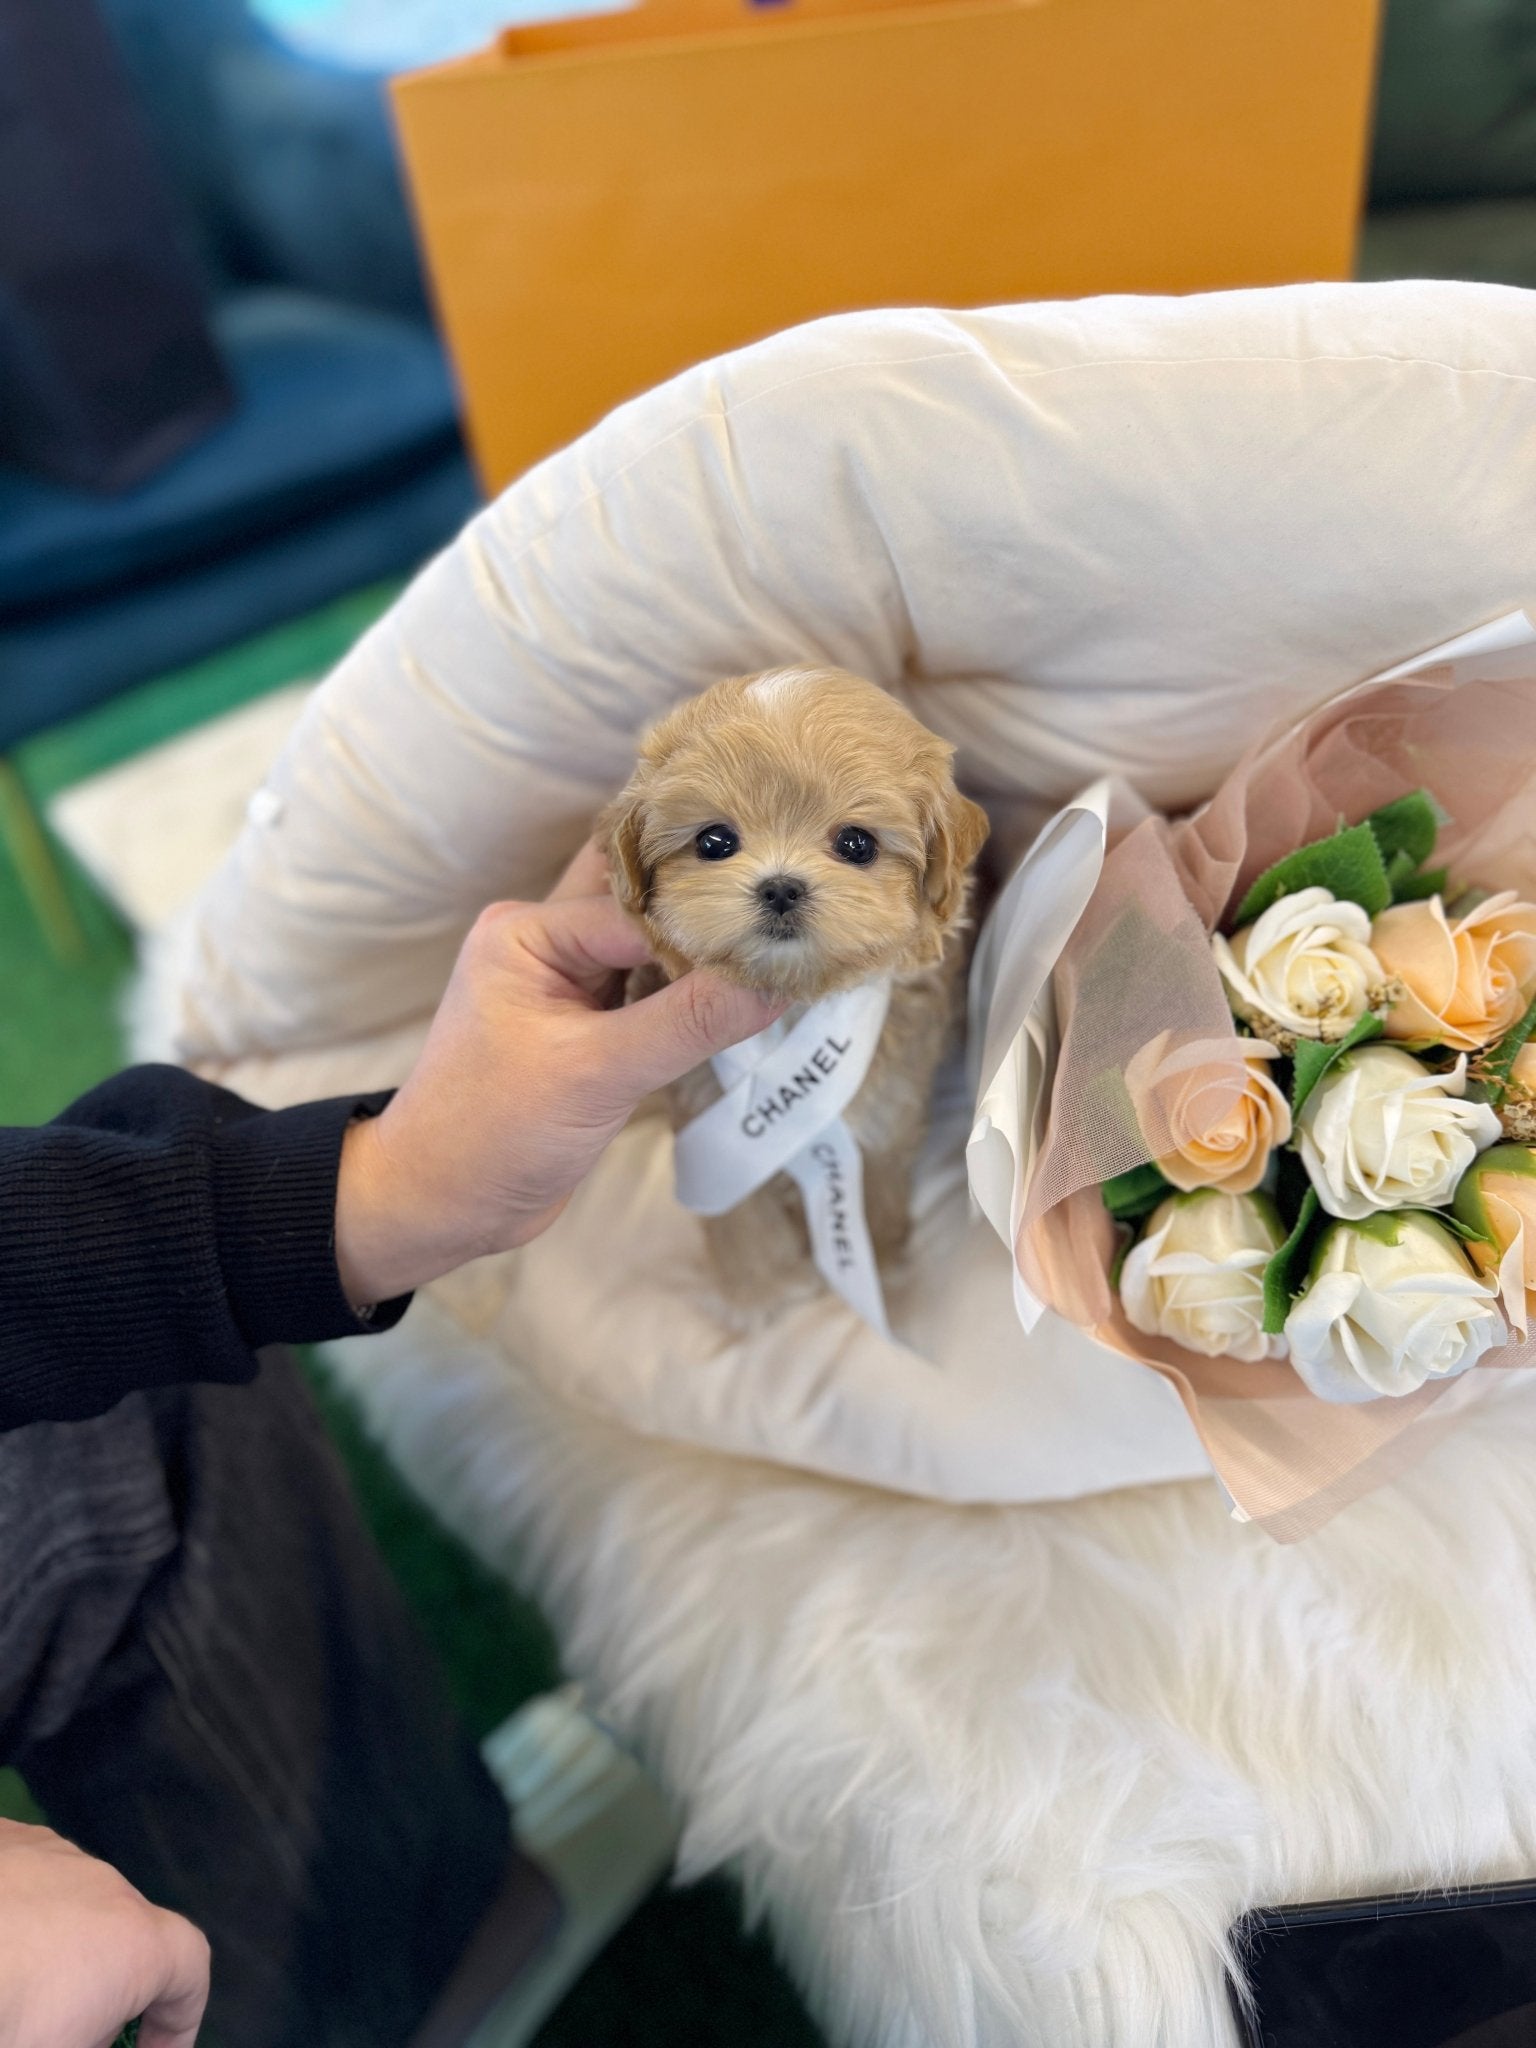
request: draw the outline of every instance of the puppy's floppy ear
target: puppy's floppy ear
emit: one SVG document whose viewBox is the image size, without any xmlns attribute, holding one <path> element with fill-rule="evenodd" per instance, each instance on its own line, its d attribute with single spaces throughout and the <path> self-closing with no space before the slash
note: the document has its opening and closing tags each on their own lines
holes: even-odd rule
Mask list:
<svg viewBox="0 0 1536 2048">
<path fill-rule="evenodd" d="M 674 747 L 679 726 L 694 713 L 690 700 L 659 721 L 643 738 L 635 768 L 627 784 L 598 819 L 595 836 L 608 858 L 611 883 L 616 900 L 632 917 L 644 918 L 654 877 L 643 853 L 643 837 L 655 775 Z"/>
<path fill-rule="evenodd" d="M 644 916 L 652 878 L 642 856 L 642 835 L 646 811 L 642 775 L 637 774 L 599 818 L 596 836 L 608 859 L 611 883 L 616 900 L 628 913 L 638 918 Z"/>
<path fill-rule="evenodd" d="M 925 896 L 941 927 L 947 927 L 965 906 L 969 869 L 991 829 L 985 812 L 950 785 L 940 798 L 929 818 L 926 868 L 924 882 Z"/>
</svg>

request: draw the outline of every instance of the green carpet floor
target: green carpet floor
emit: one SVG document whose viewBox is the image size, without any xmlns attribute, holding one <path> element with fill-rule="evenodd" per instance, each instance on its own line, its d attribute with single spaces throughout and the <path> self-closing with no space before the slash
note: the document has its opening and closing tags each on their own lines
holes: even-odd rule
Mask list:
<svg viewBox="0 0 1536 2048">
<path fill-rule="evenodd" d="M 762 1942 L 741 1934 L 739 1902 L 730 1886 L 714 1882 L 684 1892 L 663 1891 L 648 1902 L 592 1968 L 539 2036 L 539 2048 L 817 2048 L 820 2038 Z M 352 1472 L 360 1502 L 392 1567 L 438 1649 L 463 1713 L 477 1735 L 559 1676 L 555 1645 L 536 1607 L 512 1594 L 448 1536 L 373 1448 L 347 1404 L 322 1388 L 321 1396 Z M 8 862 L 0 858 L 0 1124 L 41 1122 L 122 1062 L 117 1006 L 131 968 L 132 945 L 112 912 L 77 872 L 69 880 L 89 944 L 85 960 L 67 965 L 53 959 L 39 934 Z M 188 671 L 130 694 L 104 710 L 30 742 L 18 759 L 38 798 L 281 683 L 323 672 L 391 598 L 392 588 L 365 592 Z M 0 1814 L 30 1817 L 23 1787 L 0 1772 Z"/>
</svg>

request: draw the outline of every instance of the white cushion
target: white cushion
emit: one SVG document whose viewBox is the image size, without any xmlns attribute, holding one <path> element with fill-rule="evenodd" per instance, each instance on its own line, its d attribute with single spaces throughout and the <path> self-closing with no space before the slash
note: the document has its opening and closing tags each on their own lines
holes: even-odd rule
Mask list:
<svg viewBox="0 0 1536 2048">
<path fill-rule="evenodd" d="M 627 771 L 639 731 L 677 699 L 721 675 L 800 658 L 830 659 L 872 676 L 958 745 L 961 776 L 1014 840 L 1029 820 L 1108 769 L 1164 807 L 1196 801 L 1263 726 L 1462 629 L 1536 599 L 1536 299 L 1501 287 L 1414 282 L 1028 306 L 965 314 L 897 310 L 822 321 L 700 368 L 628 406 L 510 489 L 439 558 L 337 669 L 306 714 L 234 854 L 203 900 L 183 994 L 181 1051 L 271 1100 L 396 1075 L 474 910 L 492 895 L 541 892 Z M 952 1499 L 1031 1499 L 1198 1471 L 1200 1451 L 1165 1387 L 1049 1324 L 1027 1341 L 1012 1321 L 1003 1253 L 965 1214 L 953 1143 L 922 1184 L 922 1259 L 896 1323 L 922 1350 L 884 1344 L 830 1299 L 753 1345 L 734 1341 L 706 1309 L 697 1230 L 669 1203 L 664 1133 L 634 1131 L 546 1241 L 441 1290 L 459 1323 L 637 1427 Z"/>
</svg>

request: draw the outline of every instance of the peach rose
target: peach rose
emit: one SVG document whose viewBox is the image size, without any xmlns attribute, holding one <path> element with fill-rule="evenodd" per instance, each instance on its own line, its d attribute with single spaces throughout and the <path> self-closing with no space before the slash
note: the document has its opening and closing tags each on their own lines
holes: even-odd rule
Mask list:
<svg viewBox="0 0 1536 2048">
<path fill-rule="evenodd" d="M 1125 1078 L 1143 1135 L 1152 1146 L 1171 1138 L 1173 1148 L 1160 1153 L 1154 1161 L 1170 1184 L 1184 1192 L 1210 1188 L 1233 1194 L 1249 1193 L 1261 1183 L 1271 1151 L 1291 1137 L 1291 1116 L 1287 1101 L 1270 1076 L 1269 1064 L 1281 1055 L 1265 1041 L 1238 1038 L 1193 1041 L 1178 1045 L 1166 1031 L 1145 1045 L 1127 1066 Z"/>
<path fill-rule="evenodd" d="M 1493 1242 L 1472 1240 L 1465 1246 L 1479 1272 L 1496 1279 L 1506 1316 L 1523 1341 L 1528 1335 L 1536 1304 L 1536 1151 L 1520 1145 L 1499 1145 L 1484 1153 L 1463 1178 L 1456 1193 L 1455 1212 L 1465 1222 L 1488 1233 Z"/>
<path fill-rule="evenodd" d="M 1387 975 L 1402 985 L 1404 992 L 1388 1013 L 1384 1028 L 1391 1038 L 1432 1040 L 1464 1052 L 1492 1045 L 1520 1020 L 1536 991 L 1536 907 L 1508 891 L 1490 896 L 1452 925 L 1439 897 L 1397 905 L 1379 914 L 1372 926 L 1371 945 Z"/>
<path fill-rule="evenodd" d="M 1519 1049 L 1510 1071 L 1510 1082 L 1536 1095 L 1536 1043 L 1529 1041 Z"/>
</svg>

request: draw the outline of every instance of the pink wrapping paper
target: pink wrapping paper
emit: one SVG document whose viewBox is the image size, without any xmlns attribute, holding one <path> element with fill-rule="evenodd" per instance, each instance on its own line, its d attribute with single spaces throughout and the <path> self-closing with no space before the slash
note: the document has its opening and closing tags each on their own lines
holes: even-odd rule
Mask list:
<svg viewBox="0 0 1536 2048">
<path fill-rule="evenodd" d="M 1127 1068 L 1160 1031 L 1174 1053 L 1204 1043 L 1211 1069 L 1204 1098 L 1214 1123 L 1242 1084 L 1241 1050 L 1208 941 L 1259 874 L 1286 854 L 1422 786 L 1450 813 L 1434 855 L 1458 888 L 1511 889 L 1536 899 L 1536 648 L 1447 660 L 1409 678 L 1359 687 L 1247 754 L 1208 804 L 1185 821 L 1146 820 L 1110 848 L 1098 887 L 1057 968 L 1055 985 L 1060 1047 L 1043 1147 L 1029 1189 L 1015 1249 L 1023 1278 L 1052 1308 L 1173 1382 L 1236 1506 L 1282 1540 L 1295 1540 L 1421 1455 L 1498 1369 L 1536 1364 L 1536 1339 L 1499 1350 L 1461 1379 L 1431 1382 L 1410 1396 L 1343 1407 L 1318 1401 L 1284 1362 L 1213 1361 L 1131 1328 L 1108 1281 L 1116 1234 L 1099 1194 L 1100 1183 L 1172 1149 L 1163 1090 L 1127 1087 Z"/>
</svg>

